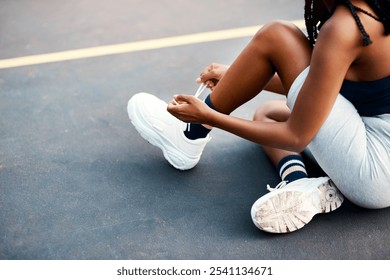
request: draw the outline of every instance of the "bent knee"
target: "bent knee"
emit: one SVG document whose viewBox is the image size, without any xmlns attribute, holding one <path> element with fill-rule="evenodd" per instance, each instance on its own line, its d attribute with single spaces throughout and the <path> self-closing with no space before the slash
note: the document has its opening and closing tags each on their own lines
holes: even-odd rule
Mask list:
<svg viewBox="0 0 390 280">
<path fill-rule="evenodd" d="M 266 24 L 261 28 L 258 30 L 254 37 L 254 41 L 265 36 L 269 38 L 282 38 L 289 34 L 301 36 L 303 33 L 296 25 L 288 21 L 279 20 L 275 20 Z"/>
</svg>

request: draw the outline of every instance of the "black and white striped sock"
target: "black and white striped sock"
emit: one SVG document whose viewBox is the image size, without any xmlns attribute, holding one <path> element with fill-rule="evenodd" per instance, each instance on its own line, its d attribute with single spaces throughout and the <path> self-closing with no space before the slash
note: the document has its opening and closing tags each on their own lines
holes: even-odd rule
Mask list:
<svg viewBox="0 0 390 280">
<path fill-rule="evenodd" d="M 302 157 L 298 155 L 289 155 L 282 159 L 279 163 L 277 167 L 277 170 L 282 180 L 282 181 L 286 181 L 290 183 L 296 180 L 308 177 L 304 162 Z"/>
</svg>

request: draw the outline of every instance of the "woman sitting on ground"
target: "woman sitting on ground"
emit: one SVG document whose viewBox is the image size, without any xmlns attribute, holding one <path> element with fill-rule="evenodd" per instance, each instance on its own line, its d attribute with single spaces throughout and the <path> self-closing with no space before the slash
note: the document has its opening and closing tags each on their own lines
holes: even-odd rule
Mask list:
<svg viewBox="0 0 390 280">
<path fill-rule="evenodd" d="M 390 39 L 390 0 L 307 0 L 305 4 L 305 16 L 308 38 L 295 26 L 286 22 L 272 22 L 262 27 L 230 67 L 213 63 L 200 74 L 199 81 L 213 90 L 204 102 L 193 96 L 178 95 L 168 104 L 149 94 L 139 93 L 132 97 L 128 104 L 128 113 L 137 130 L 151 143 L 160 147 L 168 161 L 178 169 L 190 169 L 198 163 L 204 147 L 210 139 L 208 134 L 213 126 L 262 145 L 276 167 L 282 181 L 276 188 L 256 201 L 251 210 L 252 219 L 257 227 L 265 231 L 279 233 L 290 232 L 301 228 L 310 221 L 315 214 L 329 212 L 339 207 L 343 201 L 343 196 L 359 206 L 369 208 L 382 208 L 390 206 Z M 280 100 L 266 103 L 255 112 L 253 120 L 246 120 L 228 115 L 234 110 L 257 95 L 262 89 L 286 95 L 288 104 Z M 301 154 L 305 149 L 309 150 L 328 177 L 308 178 Z"/>
</svg>

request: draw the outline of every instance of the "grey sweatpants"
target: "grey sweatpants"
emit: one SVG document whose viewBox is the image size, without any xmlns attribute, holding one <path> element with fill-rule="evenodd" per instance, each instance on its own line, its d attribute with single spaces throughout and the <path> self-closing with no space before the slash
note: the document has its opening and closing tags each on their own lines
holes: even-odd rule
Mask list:
<svg viewBox="0 0 390 280">
<path fill-rule="evenodd" d="M 367 208 L 382 208 L 390 206 L 390 114 L 379 115 L 372 117 L 361 117 L 355 108 L 349 101 L 339 94 L 332 110 L 326 121 L 308 147 L 315 160 L 336 185 L 346 198 L 357 205 Z M 292 110 L 300 90 L 307 76 L 309 70 L 309 66 L 295 80 L 288 94 L 287 105 Z"/>
</svg>

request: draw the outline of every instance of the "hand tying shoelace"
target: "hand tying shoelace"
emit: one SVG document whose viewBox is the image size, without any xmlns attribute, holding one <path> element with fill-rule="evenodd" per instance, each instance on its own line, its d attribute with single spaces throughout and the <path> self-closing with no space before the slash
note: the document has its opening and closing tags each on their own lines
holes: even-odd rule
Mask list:
<svg viewBox="0 0 390 280">
<path fill-rule="evenodd" d="M 197 98 L 200 96 L 207 87 L 203 82 L 199 87 L 194 96 Z M 177 102 L 174 98 L 173 100 L 174 104 L 177 105 L 179 104 Z"/>
</svg>

